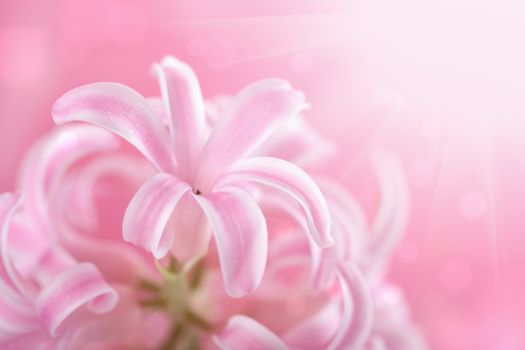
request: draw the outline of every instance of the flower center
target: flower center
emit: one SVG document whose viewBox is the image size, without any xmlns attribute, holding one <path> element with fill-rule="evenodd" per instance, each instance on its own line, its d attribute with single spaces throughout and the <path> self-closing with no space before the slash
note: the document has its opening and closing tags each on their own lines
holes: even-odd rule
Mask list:
<svg viewBox="0 0 525 350">
<path fill-rule="evenodd" d="M 192 308 L 192 300 L 198 291 L 202 281 L 204 273 L 204 264 L 202 260 L 192 264 L 183 265 L 179 263 L 172 257 L 168 266 L 164 267 L 157 263 L 157 267 L 160 273 L 161 277 L 160 283 L 153 282 L 148 280 L 141 280 L 139 283 L 140 290 L 144 292 L 144 296 L 140 302 L 141 307 L 165 313 L 171 321 L 171 328 L 167 337 L 160 349 L 172 350 L 175 349 L 199 349 L 199 335 L 205 332 L 211 331 L 212 326 L 208 321 Z"/>
</svg>

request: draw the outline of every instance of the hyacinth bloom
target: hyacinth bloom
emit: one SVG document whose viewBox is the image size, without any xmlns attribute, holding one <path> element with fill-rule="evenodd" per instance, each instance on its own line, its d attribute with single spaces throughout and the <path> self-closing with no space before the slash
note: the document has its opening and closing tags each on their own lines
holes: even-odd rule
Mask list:
<svg viewBox="0 0 525 350">
<path fill-rule="evenodd" d="M 238 95 L 204 102 L 194 73 L 184 64 L 170 57 L 153 66 L 164 98 L 144 98 L 128 87 L 103 82 L 77 88 L 59 99 L 52 110 L 56 122 L 85 121 L 61 126 L 36 143 L 21 166 L 18 189 L 21 195 L 5 194 L 0 196 L 0 347 L 8 349 L 196 349 L 383 350 L 420 350 L 426 348 L 416 327 L 411 323 L 405 300 L 399 290 L 384 279 L 385 267 L 405 225 L 408 205 L 402 174 L 396 161 L 381 152 L 374 157 L 382 196 L 374 222 L 370 227 L 358 203 L 340 186 L 324 176 L 314 175 L 315 182 L 300 166 L 313 174 L 334 147 L 303 120 L 299 113 L 304 106 L 304 97 L 281 80 L 264 80 L 246 87 Z M 132 150 L 123 139 L 140 151 Z M 218 249 L 206 249 L 210 243 Z"/>
<path fill-rule="evenodd" d="M 204 348 L 243 349 L 254 347 L 267 348 L 275 343 L 293 349 L 305 348 L 301 340 L 315 328 L 318 336 L 312 348 L 348 349 L 357 348 L 366 341 L 371 325 L 372 310 L 367 287 L 356 268 L 349 263 L 338 265 L 337 280 L 333 287 L 312 291 L 309 279 L 296 278 L 310 274 L 309 252 L 300 248 L 306 240 L 303 235 L 287 236 L 278 230 L 271 232 L 270 270 L 260 291 L 241 300 L 232 298 L 221 292 L 217 259 L 212 255 L 207 257 L 199 286 L 195 265 L 160 267 L 156 274 L 139 269 L 141 257 L 136 255 L 128 260 L 135 265 L 116 264 L 121 267 L 115 274 L 129 275 L 130 267 L 134 266 L 136 275 L 142 275 L 141 283 L 124 278 L 109 286 L 97 271 L 97 265 L 107 272 L 105 260 L 118 263 L 119 257 L 102 247 L 110 242 L 102 237 L 98 238 L 101 248 L 94 262 L 75 263 L 71 258 L 65 259 L 76 268 L 70 274 L 66 286 L 75 287 L 82 293 L 73 293 L 70 289 L 62 290 L 64 296 L 83 296 L 92 290 L 83 283 L 92 276 L 107 300 L 103 315 L 82 314 L 75 316 L 69 328 L 46 327 L 46 314 L 35 314 L 30 322 L 45 325 L 19 334 L 8 328 L 4 330 L 8 336 L 0 342 L 4 346 L 12 349 L 22 346 L 33 348 L 83 348 L 94 344 L 110 349 L 128 347 L 138 340 L 129 334 L 134 329 L 144 332 L 147 314 L 161 311 L 174 318 L 172 327 L 166 324 L 166 318 L 157 318 L 154 325 L 162 331 L 168 328 L 154 348 L 189 348 L 191 342 L 200 343 Z M 52 264 L 46 263 L 48 254 L 32 256 L 42 246 L 60 247 L 59 242 L 78 252 L 78 247 L 69 245 L 71 237 L 60 238 L 65 228 L 56 212 L 55 204 L 60 202 L 61 185 L 69 172 L 76 174 L 75 163 L 81 163 L 114 150 L 116 140 L 101 130 L 90 126 L 78 125 L 57 130 L 37 145 L 27 158 L 21 174 L 20 187 L 28 200 L 19 215 L 25 215 L 17 223 L 23 227 L 31 223 L 42 226 L 40 230 L 22 230 L 2 221 L 2 232 L 16 231 L 16 239 L 1 254 L 6 257 L 17 256 L 16 270 L 29 279 L 33 275 L 46 276 L 42 281 L 55 283 L 48 267 L 55 269 L 60 265 L 52 258 Z M 297 248 L 303 253 L 300 263 L 290 270 L 289 259 Z M 58 304 L 73 313 L 75 306 L 80 307 L 77 298 Z M 14 205 L 14 196 L 4 195 L 7 213 L 12 216 Z M 28 296 L 26 303 L 39 305 L 39 296 Z M 28 238 L 39 242 L 23 249 Z M 280 312 L 285 306 L 290 312 L 285 318 Z M 265 321 L 269 326 L 264 326 L 254 319 Z M 14 300 L 11 305 L 19 307 L 19 300 Z M 121 300 L 118 306 L 113 299 L 118 296 Z M 122 175 L 130 175 L 121 167 Z M 182 337 L 177 341 L 173 338 L 178 334 Z M 39 218 L 29 216 L 38 212 Z M 62 251 L 61 257 L 68 253 Z"/>
<path fill-rule="evenodd" d="M 203 100 L 197 79 L 189 67 L 169 56 L 153 67 L 159 79 L 165 106 L 165 116 L 157 114 L 147 100 L 130 88 L 115 83 L 98 83 L 79 87 L 62 96 L 52 108 L 55 122 L 60 124 L 73 121 L 83 121 L 101 126 L 121 136 L 133 145 L 153 164 L 158 173 L 141 187 L 130 203 L 123 222 L 123 238 L 152 253 L 157 260 L 170 252 L 182 262 L 200 256 L 207 251 L 210 230 L 205 225 L 209 223 L 218 249 L 226 287 L 231 296 L 241 296 L 251 292 L 259 283 L 263 274 L 267 252 L 267 236 L 265 219 L 255 200 L 244 189 L 247 183 L 257 183 L 275 188 L 298 202 L 305 216 L 312 239 L 321 247 L 331 244 L 329 215 L 325 201 L 315 182 L 297 166 L 275 157 L 244 157 L 264 141 L 280 123 L 296 116 L 305 106 L 303 95 L 290 87 L 288 83 L 278 80 L 264 80 L 253 84 L 244 89 L 229 102 L 222 116 L 208 133 L 206 126 Z"/>
</svg>

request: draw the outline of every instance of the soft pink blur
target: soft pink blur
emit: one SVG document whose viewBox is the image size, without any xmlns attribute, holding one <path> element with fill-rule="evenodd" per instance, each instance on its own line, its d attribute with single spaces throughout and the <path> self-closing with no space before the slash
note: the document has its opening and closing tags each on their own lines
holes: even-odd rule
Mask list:
<svg viewBox="0 0 525 350">
<path fill-rule="evenodd" d="M 306 92 L 312 107 L 306 116 L 325 134 L 338 142 L 342 150 L 337 160 L 327 167 L 327 173 L 346 184 L 372 213 L 377 200 L 377 189 L 368 160 L 368 151 L 379 145 L 394 151 L 404 163 L 413 196 L 410 228 L 393 261 L 391 278 L 403 286 L 433 350 L 520 350 L 525 348 L 525 275 L 523 269 L 525 242 L 521 230 L 525 225 L 525 210 L 521 200 L 525 198 L 525 162 L 521 160 L 525 146 L 525 60 L 523 12 L 525 8 L 519 1 L 457 0 L 357 0 L 269 0 L 262 2 L 226 0 L 159 1 L 107 0 L 79 1 L 21 1 L 1 1 L 0 7 L 0 191 L 12 190 L 20 157 L 37 136 L 52 128 L 50 109 L 55 99 L 66 91 L 81 84 L 98 81 L 121 81 L 147 95 L 159 94 L 155 79 L 145 73 L 152 62 L 170 53 L 192 64 L 199 76 L 206 96 L 232 92 L 261 77 L 280 76 Z"/>
</svg>

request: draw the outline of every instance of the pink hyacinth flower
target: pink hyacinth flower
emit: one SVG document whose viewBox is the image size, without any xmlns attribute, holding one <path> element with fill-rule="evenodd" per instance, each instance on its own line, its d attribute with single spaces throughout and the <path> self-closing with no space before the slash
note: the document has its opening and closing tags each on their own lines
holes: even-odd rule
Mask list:
<svg viewBox="0 0 525 350">
<path fill-rule="evenodd" d="M 274 188 L 297 201 L 306 217 L 311 238 L 321 247 L 333 243 L 330 234 L 330 218 L 325 200 L 315 182 L 297 166 L 279 159 L 266 157 L 244 157 L 268 137 L 279 124 L 294 116 L 305 106 L 303 95 L 281 80 L 264 80 L 250 85 L 233 98 L 220 119 L 208 135 L 205 123 L 204 104 L 197 79 L 189 67 L 170 56 L 154 67 L 159 79 L 169 126 L 163 124 L 163 118 L 155 112 L 147 100 L 130 88 L 114 83 L 98 83 L 79 87 L 62 96 L 53 106 L 53 116 L 56 123 L 60 124 L 72 121 L 84 121 L 101 126 L 121 136 L 137 148 L 157 169 L 158 173 L 143 185 L 129 204 L 123 223 L 123 238 L 152 253 L 157 260 L 170 252 L 177 258 L 184 261 L 203 254 L 207 249 L 209 233 L 206 223 L 210 225 L 218 249 L 226 287 L 230 295 L 239 297 L 253 291 L 260 282 L 266 263 L 267 241 L 265 219 L 254 198 L 244 190 L 246 183 L 256 183 Z"/>
<path fill-rule="evenodd" d="M 1 230 L 0 245 L 0 344 L 3 349 L 39 348 L 46 349 L 67 349 L 73 338 L 73 330 L 77 331 L 86 325 L 96 323 L 100 314 L 113 314 L 119 300 L 119 294 L 105 282 L 97 268 L 91 263 L 78 263 L 58 247 L 52 245 L 42 233 L 38 221 L 33 219 L 29 213 L 20 207 L 18 196 L 8 193 L 0 195 L 0 226 Z M 125 303 L 122 299 L 119 304 Z"/>
<path fill-rule="evenodd" d="M 311 291 L 308 281 L 294 278 L 282 283 L 282 275 L 289 276 L 290 260 L 300 262 L 292 271 L 306 273 L 310 271 L 309 250 L 300 248 L 306 241 L 303 234 L 281 243 L 279 238 L 287 236 L 272 231 L 272 245 L 269 268 L 261 291 L 239 301 L 226 295 L 219 301 L 214 297 L 222 287 L 215 285 L 198 289 L 195 296 L 189 296 L 186 302 L 214 327 L 203 334 L 196 331 L 204 348 L 216 349 L 215 343 L 206 341 L 215 331 L 223 342 L 231 343 L 233 339 L 225 339 L 220 329 L 223 321 L 238 313 L 245 313 L 268 325 L 289 347 L 296 348 L 301 346 L 294 343 L 302 332 L 309 333 L 313 323 L 324 336 L 315 347 L 329 346 L 333 348 L 345 349 L 347 345 L 361 343 L 370 329 L 371 309 L 367 288 L 355 267 L 341 265 L 335 294 L 328 289 L 321 291 Z M 61 232 L 68 226 L 60 223 L 67 212 L 55 206 L 62 201 L 61 192 L 65 191 L 73 210 L 80 209 L 76 214 L 85 215 L 85 208 L 75 206 L 75 196 L 69 196 L 70 188 L 62 186 L 75 178 L 75 188 L 82 195 L 85 184 L 90 191 L 94 188 L 88 184 L 97 179 L 92 178 L 108 172 L 120 173 L 121 177 L 134 176 L 141 168 L 140 164 L 130 164 L 126 168 L 111 155 L 115 148 L 115 139 L 103 130 L 91 126 L 77 125 L 58 129 L 38 143 L 28 158 L 21 175 L 21 187 L 34 201 L 31 212 L 38 212 L 39 207 L 46 216 L 39 220 L 52 228 L 56 235 L 47 235 L 42 238 L 52 241 L 58 237 L 58 242 L 83 259 L 95 263 L 112 281 L 119 277 L 116 272 L 126 275 L 133 273 L 154 278 L 151 273 L 140 268 L 134 259 L 125 260 L 131 265 L 120 267 L 120 253 L 124 246 L 117 247 L 107 236 L 92 236 L 98 243 L 98 251 L 92 251 L 89 244 L 85 248 L 86 238 L 77 233 Z M 142 295 L 139 285 L 128 278 L 118 278 L 120 285 L 117 291 L 125 303 L 110 314 L 103 317 L 84 319 L 68 331 L 67 344 L 87 346 L 95 340 L 105 349 L 114 349 L 131 344 L 129 335 L 130 329 L 141 329 L 143 315 L 149 311 L 149 293 Z M 312 306 L 301 312 L 293 311 L 288 318 L 280 316 L 280 310 L 289 302 L 291 297 Z M 217 269 L 216 258 L 209 256 L 206 260 L 205 276 L 211 276 Z M 112 336 L 125 339 L 124 343 L 118 342 L 104 332 L 102 328 L 111 329 Z M 38 271 L 34 264 L 25 263 L 24 272 Z M 151 323 L 156 327 L 163 328 L 164 318 Z M 82 224 L 68 220 L 74 226 L 90 226 L 89 222 Z M 221 309 L 216 318 L 209 310 Z M 163 333 L 167 343 L 170 339 L 170 333 Z M 109 252 L 105 245 L 111 245 L 115 251 Z M 247 344 L 240 342 L 235 346 L 244 348 Z M 356 309 L 351 305 L 359 305 L 365 309 Z M 247 316 L 234 316 L 232 322 L 236 319 Z M 167 297 L 176 298 L 177 292 Z M 169 313 L 169 308 L 159 311 Z M 174 327 L 181 321 L 173 321 Z M 181 317 L 177 312 L 173 317 Z M 16 255 L 21 258 L 19 249 Z M 210 296 L 203 299 L 202 295 Z M 126 321 L 120 318 L 122 314 Z"/>
</svg>

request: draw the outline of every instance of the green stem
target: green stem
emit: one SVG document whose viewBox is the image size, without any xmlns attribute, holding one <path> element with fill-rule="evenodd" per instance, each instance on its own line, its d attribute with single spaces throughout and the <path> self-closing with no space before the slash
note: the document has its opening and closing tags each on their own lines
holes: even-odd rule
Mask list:
<svg viewBox="0 0 525 350">
<path fill-rule="evenodd" d="M 174 350 L 176 347 L 180 339 L 182 334 L 183 334 L 184 328 L 183 326 L 175 322 L 168 338 L 161 346 L 159 350 Z"/>
</svg>

